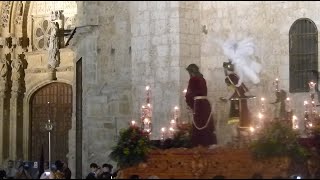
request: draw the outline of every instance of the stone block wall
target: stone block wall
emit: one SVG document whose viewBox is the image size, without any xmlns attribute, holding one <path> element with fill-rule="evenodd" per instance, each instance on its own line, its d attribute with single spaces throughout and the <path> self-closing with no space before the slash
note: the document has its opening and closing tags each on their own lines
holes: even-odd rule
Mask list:
<svg viewBox="0 0 320 180">
<path fill-rule="evenodd" d="M 228 61 L 224 55 L 221 47 L 214 40 L 224 40 L 230 37 L 242 38 L 249 37 L 253 37 L 256 44 L 256 58 L 262 64 L 263 68 L 260 75 L 261 83 L 257 85 L 249 83 L 245 83 L 251 91 L 247 94 L 258 96 L 256 100 L 250 100 L 249 106 L 254 116 L 256 117 L 260 103 L 260 98 L 265 96 L 267 103 L 267 113 L 272 116 L 273 105 L 268 104 L 275 101 L 273 81 L 278 77 L 280 81 L 280 88 L 288 92 L 288 95 L 292 100 L 294 112 L 300 121 L 300 126 L 302 126 L 303 114 L 303 101 L 308 97 L 308 93 L 289 93 L 289 31 L 292 24 L 299 18 L 309 18 L 319 27 L 319 18 L 315 15 L 319 7 L 319 3 L 313 2 L 264 2 L 239 2 L 230 1 L 226 2 L 200 2 L 201 15 L 201 26 L 205 25 L 208 32 L 201 34 L 201 66 L 207 79 L 209 93 L 215 108 L 217 120 L 221 123 L 219 129 L 223 132 L 228 129 L 226 121 L 229 105 L 219 101 L 219 97 L 223 97 L 228 95 L 227 88 L 224 82 L 224 76 L 222 63 Z M 230 140 L 224 133 L 219 133 L 219 141 L 223 144 Z"/>
<path fill-rule="evenodd" d="M 121 128 L 126 126 L 131 119 L 138 120 L 140 116 L 140 109 L 145 99 L 145 85 L 150 85 L 152 90 L 153 122 L 154 130 L 152 134 L 152 139 L 158 139 L 161 126 L 167 126 L 172 115 L 173 106 L 177 105 L 181 107 L 183 119 L 190 119 L 187 113 L 182 90 L 186 88 L 189 77 L 185 69 L 188 64 L 195 63 L 199 65 L 207 81 L 209 97 L 214 109 L 214 113 L 217 123 L 218 139 L 220 144 L 226 144 L 230 139 L 230 128 L 226 123 L 230 103 L 221 103 L 218 98 L 228 96 L 227 88 L 224 82 L 223 62 L 227 61 L 220 47 L 213 41 L 219 39 L 225 40 L 228 36 L 243 37 L 253 37 L 257 46 L 256 58 L 264 66 L 260 77 L 262 82 L 258 85 L 246 83 L 250 90 L 250 94 L 258 97 L 248 104 L 255 116 L 260 103 L 259 99 L 263 96 L 267 99 L 268 114 L 272 115 L 272 106 L 268 104 L 275 100 L 272 83 L 278 76 L 280 80 L 280 87 L 288 92 L 289 86 L 289 30 L 294 21 L 300 18 L 310 18 L 318 27 L 320 20 L 317 14 L 320 4 L 315 2 L 204 2 L 164 1 L 160 2 L 122 2 L 118 1 L 104 2 L 97 1 L 87 2 L 78 2 L 77 24 L 78 28 L 77 34 L 73 40 L 76 56 L 75 61 L 82 57 L 84 70 L 83 89 L 83 119 L 84 123 L 83 172 L 88 172 L 90 162 L 96 162 L 100 164 L 108 161 L 107 156 L 115 142 L 116 136 Z M 293 101 L 294 112 L 301 120 L 303 100 L 308 97 L 307 93 L 289 94 Z M 71 142 L 70 149 L 75 147 Z"/>
</svg>

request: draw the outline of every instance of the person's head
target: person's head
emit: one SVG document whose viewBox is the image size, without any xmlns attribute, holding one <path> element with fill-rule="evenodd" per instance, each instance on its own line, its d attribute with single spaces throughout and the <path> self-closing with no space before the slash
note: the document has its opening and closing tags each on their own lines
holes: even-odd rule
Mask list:
<svg viewBox="0 0 320 180">
<path fill-rule="evenodd" d="M 6 175 L 6 170 L 5 172 L 1 166 L 0 171 L 0 179 L 5 179 Z"/>
<path fill-rule="evenodd" d="M 90 166 L 91 172 L 95 172 L 98 168 L 98 165 L 95 163 L 91 163 Z"/>
<path fill-rule="evenodd" d="M 46 161 L 44 163 L 44 169 L 49 169 L 49 163 L 50 162 Z"/>
<path fill-rule="evenodd" d="M 232 63 L 231 63 L 229 59 L 229 62 L 223 62 L 223 68 L 228 71 L 234 71 L 234 67 Z"/>
<path fill-rule="evenodd" d="M 132 175 L 131 174 L 130 179 L 140 179 L 139 175 Z"/>
<path fill-rule="evenodd" d="M 68 164 L 66 162 L 62 162 L 63 164 L 63 168 L 68 168 Z"/>
<path fill-rule="evenodd" d="M 113 166 L 110 164 L 103 164 L 102 167 L 103 172 L 110 172 L 111 174 Z"/>
<path fill-rule="evenodd" d="M 196 64 L 190 64 L 186 69 L 188 72 L 190 76 L 191 77 L 198 76 L 202 77 L 203 75 L 200 73 L 199 68 Z"/>
<path fill-rule="evenodd" d="M 13 168 L 14 166 L 14 161 L 12 160 L 8 160 L 8 168 Z"/>
<path fill-rule="evenodd" d="M 55 164 L 57 168 L 57 170 L 62 170 L 63 166 L 63 163 L 59 160 L 58 159 L 55 163 Z"/>
</svg>

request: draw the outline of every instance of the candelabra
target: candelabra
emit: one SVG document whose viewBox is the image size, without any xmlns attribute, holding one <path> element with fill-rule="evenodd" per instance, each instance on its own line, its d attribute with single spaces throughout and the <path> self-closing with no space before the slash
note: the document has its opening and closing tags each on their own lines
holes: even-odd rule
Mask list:
<svg viewBox="0 0 320 180">
<path fill-rule="evenodd" d="M 307 136 L 311 136 L 313 127 L 318 123 L 319 119 L 319 115 L 316 109 L 315 98 L 315 92 L 316 94 L 315 86 L 317 84 L 311 81 L 312 82 L 307 83 L 309 84 L 310 101 L 304 101 L 305 110 L 304 115 L 304 120 L 305 120 L 304 124 L 305 128 L 305 132 Z"/>
<path fill-rule="evenodd" d="M 51 121 L 50 120 L 50 102 L 48 102 L 48 121 L 45 125 L 45 128 L 48 132 L 48 152 L 49 166 L 50 171 L 51 169 L 51 132 L 53 129 L 53 125 Z"/>
<path fill-rule="evenodd" d="M 163 127 L 161 129 L 161 135 L 160 140 L 162 144 L 165 140 L 166 138 L 166 129 L 167 128 Z"/>
<path fill-rule="evenodd" d="M 264 123 L 265 111 L 266 111 L 265 108 L 265 98 L 262 97 L 261 100 L 260 110 L 258 114 L 258 122 L 256 122 L 256 126 L 255 124 L 256 129 L 260 129 L 262 128 Z"/>
<path fill-rule="evenodd" d="M 274 87 L 275 85 L 275 91 L 278 92 L 280 91 L 279 86 L 279 80 L 277 77 L 273 83 Z"/>
<path fill-rule="evenodd" d="M 152 117 L 152 108 L 150 103 L 151 99 L 151 91 L 149 86 L 146 86 L 146 105 L 143 105 L 141 109 L 141 128 L 144 132 L 151 133 L 152 129 L 152 121 L 151 123 Z"/>
</svg>

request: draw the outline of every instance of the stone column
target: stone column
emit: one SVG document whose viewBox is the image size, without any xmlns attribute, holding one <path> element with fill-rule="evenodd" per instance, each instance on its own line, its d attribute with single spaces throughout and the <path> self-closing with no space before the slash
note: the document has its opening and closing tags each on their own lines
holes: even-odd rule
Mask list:
<svg viewBox="0 0 320 180">
<path fill-rule="evenodd" d="M 0 134 L 0 164 L 3 164 L 4 156 L 4 147 L 5 149 L 4 138 L 5 136 L 4 131 L 5 113 L 5 108 L 4 110 L 5 104 L 5 91 L 6 87 L 5 82 L 1 81 L 0 84 L 0 89 L 1 87 L 0 94 Z"/>
<path fill-rule="evenodd" d="M 5 127 L 6 115 L 5 102 L 7 87 L 7 81 L 8 67 L 8 63 L 5 57 L 0 59 L 0 164 L 2 164 L 5 156 L 4 154 L 4 150 L 6 146 L 4 142 L 5 142 L 5 137 L 7 137 L 7 135 L 5 133 Z"/>
<path fill-rule="evenodd" d="M 22 158 L 22 153 L 19 153 L 17 147 L 22 147 L 22 140 L 20 143 L 18 136 L 18 134 L 23 134 L 20 132 L 18 132 L 18 130 L 23 131 L 22 127 L 18 128 L 19 124 L 22 124 L 18 122 L 21 118 L 22 113 L 19 110 L 19 102 L 22 90 L 21 81 L 22 77 L 23 65 L 22 61 L 19 56 L 19 58 L 15 59 L 12 60 L 12 65 L 11 63 L 12 71 L 12 87 L 10 105 L 10 146 L 9 151 L 10 149 L 10 155 L 9 155 L 11 159 L 16 160 L 17 158 Z M 22 152 L 22 149 L 19 149 L 19 152 L 21 151 Z"/>
</svg>

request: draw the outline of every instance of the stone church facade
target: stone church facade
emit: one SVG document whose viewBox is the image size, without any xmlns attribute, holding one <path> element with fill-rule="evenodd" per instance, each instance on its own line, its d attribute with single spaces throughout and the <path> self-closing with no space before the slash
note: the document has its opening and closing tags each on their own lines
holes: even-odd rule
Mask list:
<svg viewBox="0 0 320 180">
<path fill-rule="evenodd" d="M 40 1 L 1 1 L 0 5 L 1 9 L 0 48 L 1 69 L 0 90 L 0 164 L 4 164 L 9 159 L 38 160 L 43 146 L 46 161 L 47 159 L 48 133 L 45 128 L 48 118 L 53 122 L 52 140 L 54 151 L 61 150 L 61 154 L 54 152 L 53 158 L 61 158 L 68 162 L 70 169 L 79 177 L 85 176 L 91 162 L 101 164 L 111 161 L 108 157 L 121 129 L 127 127 L 130 121 L 139 119 L 141 106 L 144 102 L 146 85 L 150 85 L 152 93 L 153 125 L 152 139 L 159 139 L 160 128 L 169 124 L 174 106 L 180 106 L 182 120 L 190 121 L 182 91 L 187 87 L 189 76 L 185 69 L 191 62 L 199 65 L 208 85 L 208 95 L 214 108 L 219 144 L 226 144 L 230 139 L 230 128 L 226 122 L 230 103 L 221 102 L 219 98 L 227 95 L 222 63 L 227 61 L 220 46 L 214 42 L 218 39 L 224 40 L 230 36 L 239 38 L 252 37 L 256 43 L 256 58 L 264 66 L 260 75 L 261 83 L 257 85 L 247 83 L 251 94 L 259 97 L 249 103 L 253 114 L 258 111 L 260 97 L 264 97 L 270 102 L 275 101 L 273 79 L 280 78 L 280 88 L 289 92 L 289 59 L 289 30 L 296 20 L 306 18 L 314 23 L 315 28 L 320 26 L 320 18 L 317 13 L 320 6 L 319 2 L 247 2 L 163 1 L 159 2 L 93 1 L 62 2 Z M 60 15 L 55 20 L 64 31 L 59 31 L 60 63 L 55 69 L 48 68 L 48 43 L 51 30 L 52 10 Z M 289 93 L 295 114 L 302 120 L 303 116 L 303 100 L 308 97 L 308 92 L 296 93 Z M 64 33 L 77 28 L 72 38 Z M 272 106 L 268 107 L 268 111 L 272 116 Z"/>
</svg>

